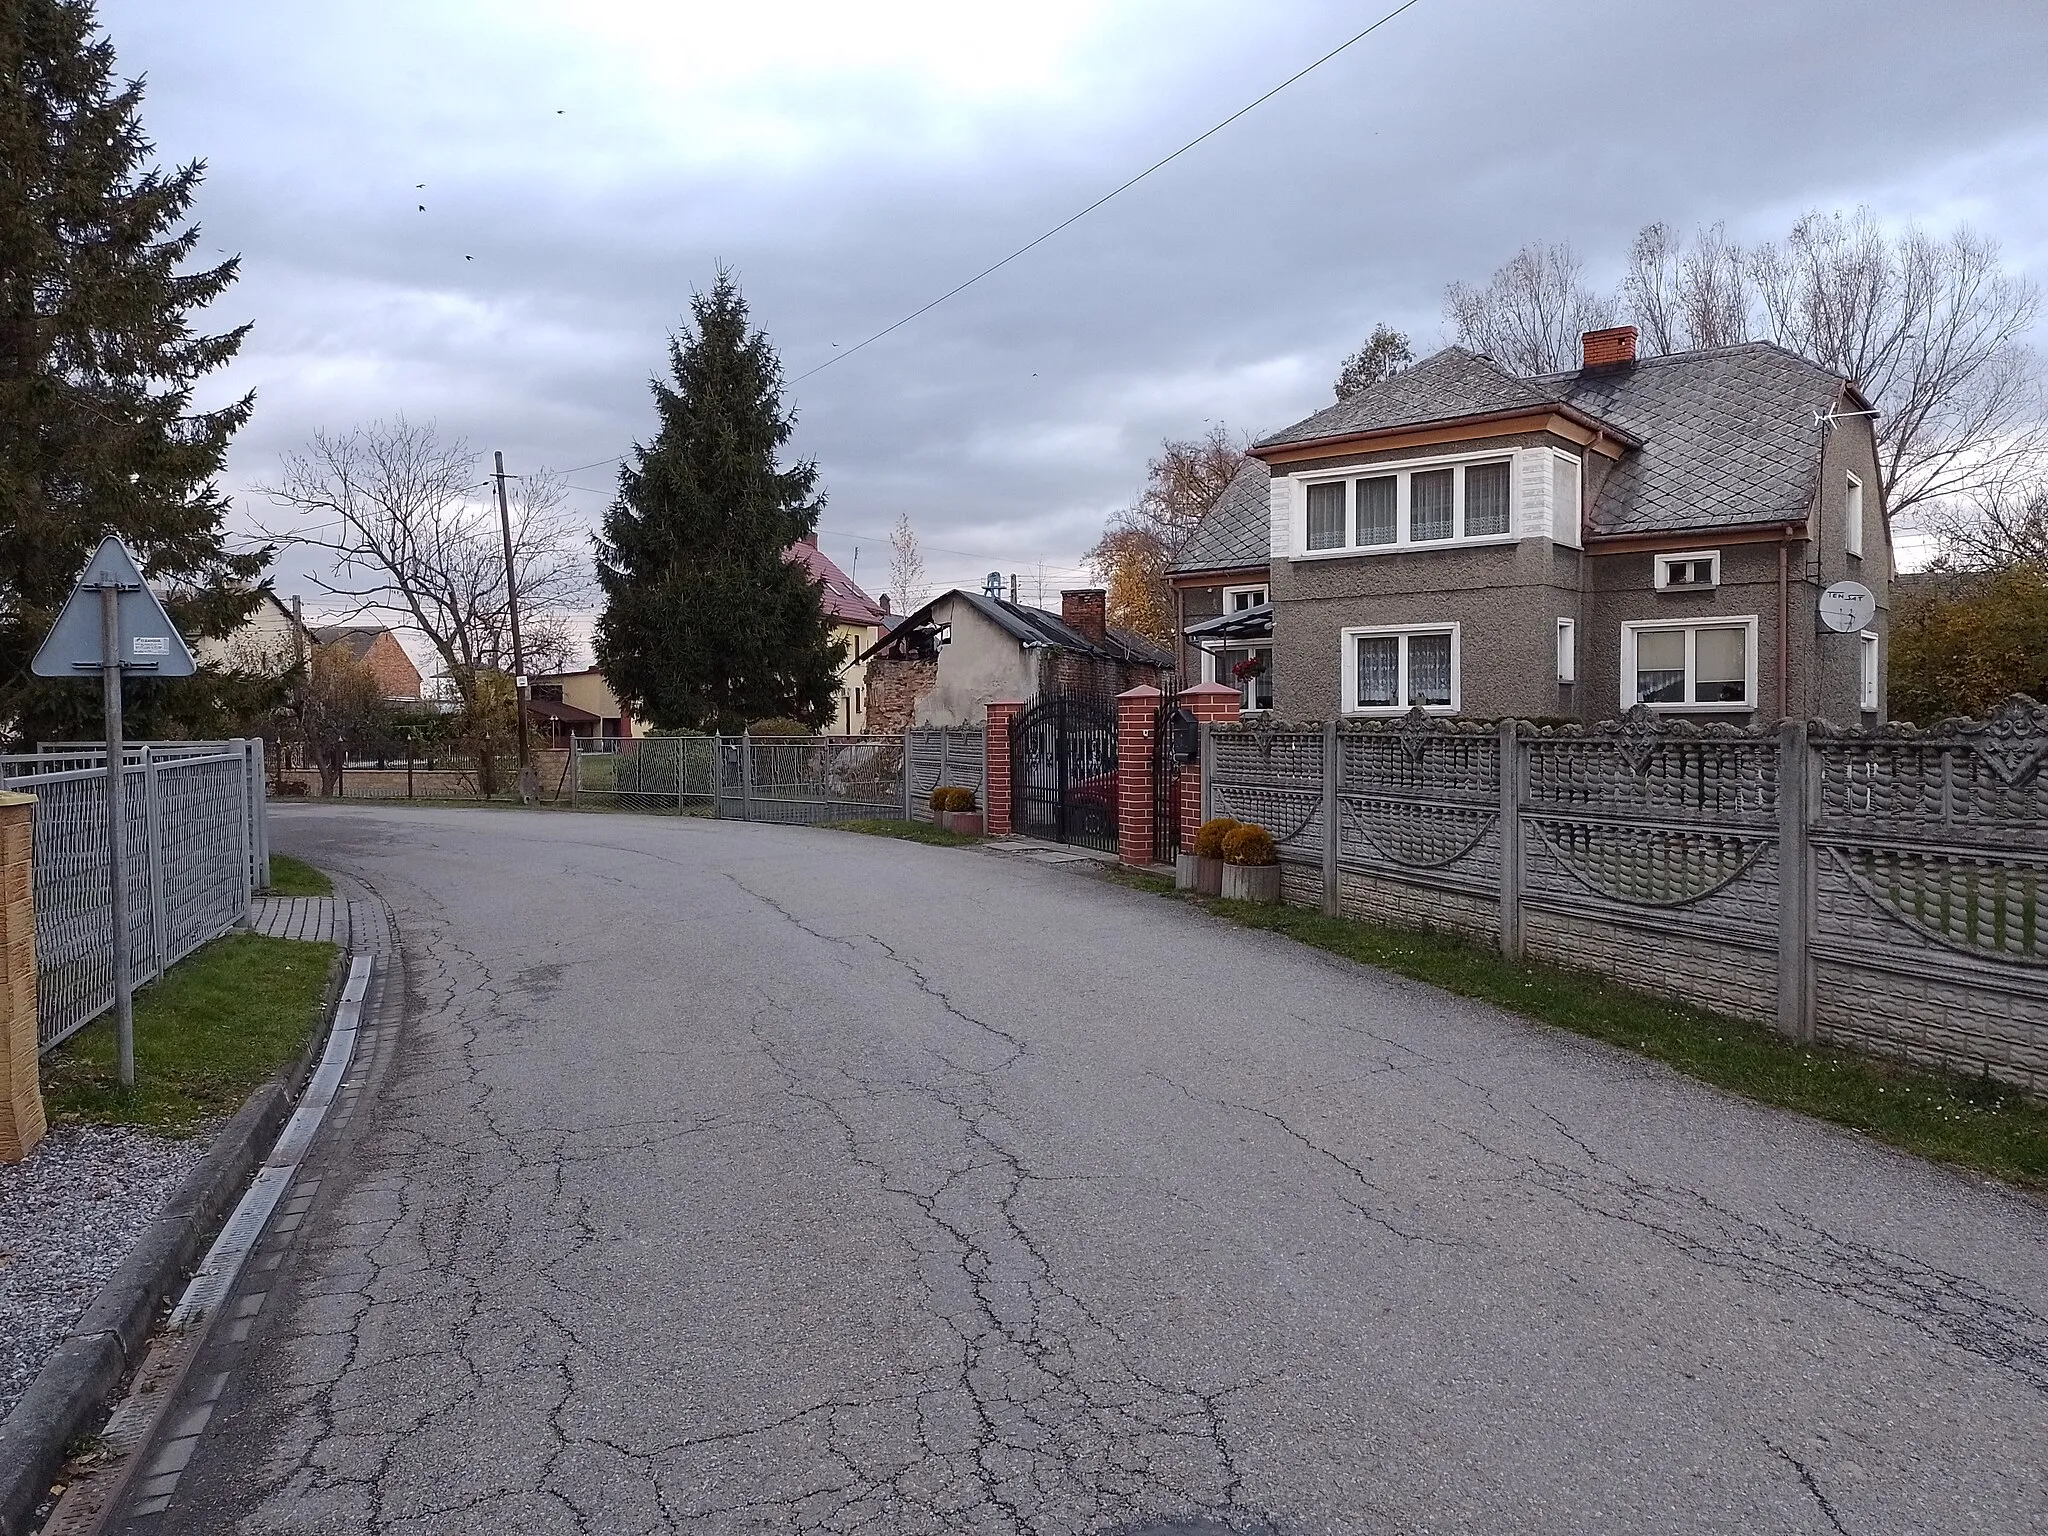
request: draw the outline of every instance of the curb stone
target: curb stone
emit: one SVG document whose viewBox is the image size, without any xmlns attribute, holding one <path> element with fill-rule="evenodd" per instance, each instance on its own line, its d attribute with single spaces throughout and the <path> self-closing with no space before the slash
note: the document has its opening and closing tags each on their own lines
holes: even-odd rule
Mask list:
<svg viewBox="0 0 2048 1536">
<path fill-rule="evenodd" d="M 258 1088 L 216 1136 L 204 1158 L 160 1212 L 71 1332 L 58 1346 L 0 1426 L 0 1536 L 27 1536 L 75 1437 L 95 1425 L 122 1380 L 142 1361 L 146 1340 L 164 1303 L 192 1270 L 285 1123 L 332 1025 L 347 956 L 338 953 L 328 976 L 321 1027 L 314 1031 L 299 1059 Z"/>
</svg>

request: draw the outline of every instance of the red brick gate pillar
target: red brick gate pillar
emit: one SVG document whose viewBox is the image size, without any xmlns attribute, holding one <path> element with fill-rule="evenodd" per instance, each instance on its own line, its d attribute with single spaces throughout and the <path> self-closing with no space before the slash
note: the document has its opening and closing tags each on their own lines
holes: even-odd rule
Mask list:
<svg viewBox="0 0 2048 1536">
<path fill-rule="evenodd" d="M 1000 700 L 987 705 L 985 740 L 985 830 L 989 836 L 1009 835 L 1013 830 L 1010 738 L 1013 723 L 1026 707 L 1022 701 Z"/>
<path fill-rule="evenodd" d="M 1120 862 L 1130 865 L 1147 865 L 1153 862 L 1154 842 L 1153 770 L 1157 724 L 1162 693 L 1154 687 L 1141 686 L 1117 695 L 1118 791 L 1118 851 Z"/>
<path fill-rule="evenodd" d="M 1178 703 L 1201 723 L 1235 723 L 1240 717 L 1242 697 L 1238 689 L 1215 683 L 1205 683 L 1181 691 L 1177 696 Z M 1183 846 L 1191 846 L 1195 830 L 1200 825 L 1202 796 L 1202 765 L 1187 765 L 1183 770 L 1180 780 L 1182 801 L 1180 818 Z"/>
</svg>

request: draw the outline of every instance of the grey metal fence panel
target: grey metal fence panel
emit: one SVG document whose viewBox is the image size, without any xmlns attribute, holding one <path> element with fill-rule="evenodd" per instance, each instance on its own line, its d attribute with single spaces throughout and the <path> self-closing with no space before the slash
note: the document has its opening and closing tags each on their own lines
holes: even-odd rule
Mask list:
<svg viewBox="0 0 2048 1536">
<path fill-rule="evenodd" d="M 720 816 L 792 824 L 816 824 L 850 820 L 899 818 L 902 814 L 906 743 L 901 736 L 810 738 L 753 736 L 717 738 L 722 768 L 717 812 Z"/>
<path fill-rule="evenodd" d="M 935 820 L 929 801 L 932 791 L 942 785 L 968 788 L 975 792 L 978 803 L 985 792 L 985 731 L 975 727 L 922 727 L 909 730 L 907 746 L 910 775 L 908 802 L 911 819 L 927 822 Z"/>
<path fill-rule="evenodd" d="M 265 847 L 260 755 L 238 742 L 223 744 L 142 744 L 123 762 L 132 983 L 139 985 L 244 919 Z M 33 819 L 39 1044 L 46 1051 L 113 1005 L 114 991 L 105 823 L 107 776 L 103 753 L 71 751 L 5 759 L 7 787 L 37 796 Z"/>
</svg>

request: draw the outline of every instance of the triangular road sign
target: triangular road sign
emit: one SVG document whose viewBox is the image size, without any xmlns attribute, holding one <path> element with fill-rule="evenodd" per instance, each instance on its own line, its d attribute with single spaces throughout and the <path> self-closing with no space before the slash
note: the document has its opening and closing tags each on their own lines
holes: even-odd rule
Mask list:
<svg viewBox="0 0 2048 1536">
<path fill-rule="evenodd" d="M 155 594 L 151 592 L 132 553 L 117 536 L 108 536 L 94 553 L 32 663 L 31 672 L 41 677 L 81 677 L 104 666 L 101 589 L 111 585 L 117 592 L 119 613 L 119 661 L 124 671 L 157 677 L 186 677 L 197 671 L 194 658 Z"/>
</svg>

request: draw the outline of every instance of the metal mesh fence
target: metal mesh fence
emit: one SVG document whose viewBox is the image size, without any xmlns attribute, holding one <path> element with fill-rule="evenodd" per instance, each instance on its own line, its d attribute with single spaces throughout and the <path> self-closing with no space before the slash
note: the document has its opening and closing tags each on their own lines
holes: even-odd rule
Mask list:
<svg viewBox="0 0 2048 1536">
<path fill-rule="evenodd" d="M 244 919 L 253 890 L 267 878 L 261 743 L 147 745 L 127 755 L 122 769 L 131 984 L 140 985 Z M 36 795 L 33 823 L 39 1047 L 46 1051 L 113 1006 L 115 986 L 106 830 L 107 775 L 103 753 L 70 752 L 0 758 L 6 788 Z"/>
<path fill-rule="evenodd" d="M 899 734 L 840 737 L 695 736 L 641 738 L 591 745 L 578 743 L 570 758 L 563 797 L 579 804 L 643 811 L 709 814 L 724 818 L 806 824 L 862 819 L 932 819 L 927 796 L 940 783 L 983 790 L 985 737 L 980 729 L 928 729 Z"/>
</svg>

